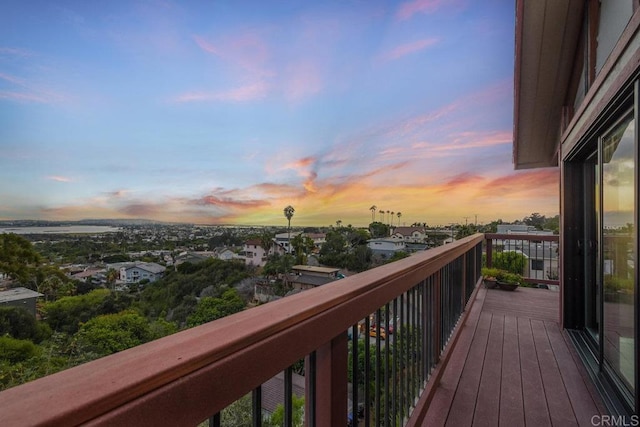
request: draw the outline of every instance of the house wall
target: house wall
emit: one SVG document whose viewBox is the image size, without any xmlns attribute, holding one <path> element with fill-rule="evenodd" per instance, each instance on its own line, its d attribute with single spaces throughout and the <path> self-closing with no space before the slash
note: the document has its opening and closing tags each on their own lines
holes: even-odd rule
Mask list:
<svg viewBox="0 0 640 427">
<path fill-rule="evenodd" d="M 15 307 L 21 307 L 25 309 L 35 316 L 36 316 L 36 298 L 24 298 L 26 299 L 8 301 L 0 303 L 0 307 L 4 307 L 8 306 Z"/>
<path fill-rule="evenodd" d="M 136 267 L 126 269 L 126 268 L 121 269 L 121 280 L 127 283 L 135 283 L 142 280 L 147 279 L 151 282 L 155 281 L 160 277 L 156 274 L 149 271 Z"/>
<path fill-rule="evenodd" d="M 615 294 L 615 300 L 606 293 L 607 280 L 616 275 L 608 266 L 623 259 L 621 271 L 627 271 L 627 262 L 637 266 L 638 258 L 638 132 L 640 57 L 640 14 L 629 0 L 607 0 L 589 4 L 599 4 L 595 57 L 595 63 L 589 64 L 589 57 L 585 61 L 586 67 L 595 67 L 595 78 L 587 82 L 584 98 L 572 100 L 581 102 L 566 129 L 561 129 L 560 153 L 561 165 L 561 271 L 562 325 L 579 332 L 585 343 L 590 343 L 591 351 L 579 350 L 588 360 L 585 366 L 593 366 L 602 375 L 597 379 L 617 391 L 615 401 L 621 402 L 620 407 L 637 413 L 640 408 L 638 397 L 638 342 L 640 338 L 638 310 L 638 273 L 634 271 L 632 301 L 623 299 L 624 293 Z M 614 208 L 607 205 L 615 193 L 619 200 L 629 200 L 632 206 L 627 220 L 633 223 L 633 249 L 627 253 L 611 246 L 608 242 L 615 233 L 609 224 L 615 223 Z M 616 146 L 625 147 L 634 145 L 626 165 L 631 169 L 633 191 L 610 184 L 620 177 L 621 171 L 612 170 L 608 165 Z M 619 124 L 630 123 L 624 135 L 614 136 Z M 605 145 L 614 138 L 621 139 L 612 145 L 613 149 L 605 153 Z"/>
</svg>

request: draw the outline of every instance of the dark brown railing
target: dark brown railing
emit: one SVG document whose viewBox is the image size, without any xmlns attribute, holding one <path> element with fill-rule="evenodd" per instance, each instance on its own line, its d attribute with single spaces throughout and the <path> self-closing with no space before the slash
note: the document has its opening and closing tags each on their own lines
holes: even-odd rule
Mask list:
<svg viewBox="0 0 640 427">
<path fill-rule="evenodd" d="M 526 282 L 533 284 L 560 286 L 559 275 L 559 235 L 513 234 L 486 234 L 486 263 L 489 267 L 493 266 L 500 267 L 500 263 L 519 258 L 523 260 L 519 273 L 521 274 Z"/>
<path fill-rule="evenodd" d="M 284 389 L 285 425 L 292 425 L 292 366 L 304 358 L 305 424 L 311 426 L 344 426 L 349 416 L 361 419 L 361 425 L 421 425 L 434 389 L 455 339 L 454 331 L 474 297 L 480 278 L 483 235 L 479 234 L 340 280 L 273 302 L 36 380 L 0 393 L 0 425 L 132 425 L 194 426 L 207 419 L 210 425 L 219 425 L 221 411 L 248 393 L 253 395 L 253 426 L 262 423 L 263 384 L 284 370 Z M 352 377 L 347 376 L 349 356 L 352 364 Z M 359 352 L 360 341 L 364 341 L 364 356 Z M 362 355 L 364 360 L 364 370 L 358 364 Z"/>
</svg>

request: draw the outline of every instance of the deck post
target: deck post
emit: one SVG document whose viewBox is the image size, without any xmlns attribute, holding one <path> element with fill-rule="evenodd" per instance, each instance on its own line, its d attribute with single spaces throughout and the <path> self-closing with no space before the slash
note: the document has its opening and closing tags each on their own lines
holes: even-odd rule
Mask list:
<svg viewBox="0 0 640 427">
<path fill-rule="evenodd" d="M 348 349 L 348 337 L 346 331 L 316 350 L 316 426 L 341 426 L 347 424 L 347 371 Z"/>
</svg>

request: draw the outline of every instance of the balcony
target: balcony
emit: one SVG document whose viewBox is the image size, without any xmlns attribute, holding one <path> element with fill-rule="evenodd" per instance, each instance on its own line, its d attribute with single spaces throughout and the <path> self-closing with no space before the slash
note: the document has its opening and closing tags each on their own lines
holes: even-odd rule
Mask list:
<svg viewBox="0 0 640 427">
<path fill-rule="evenodd" d="M 304 366 L 305 425 L 341 426 L 359 415 L 358 425 L 466 425 L 477 423 L 481 425 L 541 425 L 569 421 L 583 426 L 601 407 L 558 326 L 558 292 L 523 287 L 513 292 L 483 289 L 480 274 L 485 236 L 478 234 L 372 270 L 285 298 L 16 387 L 0 393 L 0 425 L 151 425 L 194 426 L 204 421 L 213 426 L 221 424 L 220 412 L 250 392 L 252 397 L 253 426 L 262 424 L 264 384 L 276 377 L 281 378 L 285 425 L 294 425 L 292 365 Z M 506 250 L 503 237 L 492 235 L 487 242 L 487 263 L 496 258 L 493 249 Z M 527 242 L 540 236 L 518 237 Z M 542 283 L 558 281 L 541 277 Z"/>
</svg>

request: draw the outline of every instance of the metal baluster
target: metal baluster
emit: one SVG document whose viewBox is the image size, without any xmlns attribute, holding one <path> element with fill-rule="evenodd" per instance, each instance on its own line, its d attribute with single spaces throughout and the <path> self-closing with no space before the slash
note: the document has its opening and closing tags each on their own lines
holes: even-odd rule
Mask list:
<svg viewBox="0 0 640 427">
<path fill-rule="evenodd" d="M 365 319 L 364 336 L 365 334 L 365 353 L 364 358 L 365 358 L 364 381 L 364 388 L 365 404 L 364 408 L 365 414 L 365 427 L 370 427 L 371 413 L 371 405 L 370 387 L 369 387 L 371 379 L 370 376 L 370 370 L 371 366 L 370 361 L 370 319 L 368 315 Z"/>
<path fill-rule="evenodd" d="M 390 345 L 391 335 L 389 332 L 389 318 L 390 308 L 389 303 L 385 303 L 384 313 L 385 321 L 384 325 L 384 329 L 386 336 L 385 342 L 384 367 L 384 408 L 385 420 L 384 425 L 389 427 L 390 415 L 389 409 L 390 398 L 389 394 L 390 390 L 389 387 L 389 383 Z"/>
<path fill-rule="evenodd" d="M 293 427 L 293 406 L 292 397 L 293 393 L 292 382 L 292 374 L 293 370 L 291 366 L 286 368 L 284 372 L 284 427 Z"/>
<path fill-rule="evenodd" d="M 391 410 L 391 414 L 395 424 L 395 420 L 397 419 L 398 408 L 397 406 L 398 386 L 397 388 L 398 380 L 398 371 L 397 367 L 398 361 L 398 355 L 397 348 L 399 328 L 397 313 L 398 304 L 397 298 L 394 298 L 393 303 L 393 319 L 394 333 L 392 357 L 392 370 L 391 374 L 392 378 L 392 389 Z"/>
<path fill-rule="evenodd" d="M 304 374 L 309 377 L 309 390 L 305 391 L 306 395 L 309 400 L 307 407 L 310 413 L 309 412 L 308 418 L 310 425 L 309 427 L 316 427 L 316 382 L 317 376 L 316 353 L 314 350 L 313 352 L 309 354 L 309 359 L 308 366 L 305 368 L 309 371 Z"/>
<path fill-rule="evenodd" d="M 400 325 L 399 330 L 403 339 L 398 341 L 398 352 L 399 374 L 400 378 L 399 385 L 399 418 L 402 422 L 405 414 L 404 409 L 404 382 L 406 371 L 406 363 L 403 349 L 402 340 L 406 340 L 406 336 L 407 332 L 405 322 L 405 294 L 400 294 L 400 319 L 399 321 Z"/>
<path fill-rule="evenodd" d="M 358 345 L 359 339 L 359 324 L 357 324 L 352 327 L 352 350 L 351 354 L 352 358 L 352 406 L 351 410 L 352 412 L 353 426 L 358 426 L 359 395 L 358 391 L 359 383 Z"/>
<path fill-rule="evenodd" d="M 221 426 L 220 413 L 216 413 L 216 414 L 209 418 L 209 427 L 219 427 Z"/>
<path fill-rule="evenodd" d="M 375 401 L 376 409 L 375 413 L 376 425 L 381 426 L 381 375 L 380 371 L 381 365 L 381 353 L 380 324 L 380 319 L 381 311 L 379 308 L 376 312 L 375 324 L 376 338 L 376 354 L 375 377 Z"/>
<path fill-rule="evenodd" d="M 253 427 L 262 427 L 262 399 L 261 386 L 259 386 L 252 391 L 252 413 Z"/>
</svg>

